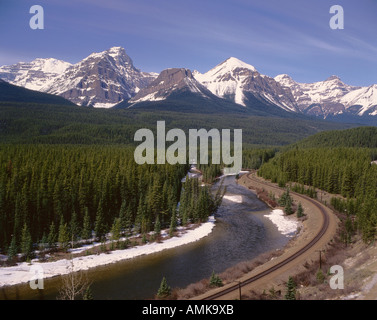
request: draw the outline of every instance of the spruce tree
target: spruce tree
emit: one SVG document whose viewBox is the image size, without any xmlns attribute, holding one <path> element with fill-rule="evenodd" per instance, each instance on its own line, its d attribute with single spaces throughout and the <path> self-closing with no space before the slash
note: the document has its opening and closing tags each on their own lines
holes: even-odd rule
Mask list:
<svg viewBox="0 0 377 320">
<path fill-rule="evenodd" d="M 21 251 L 24 256 L 25 259 L 28 260 L 32 258 L 33 249 L 33 245 L 31 236 L 28 228 L 26 222 L 22 230 L 21 241 Z"/>
<path fill-rule="evenodd" d="M 69 244 L 70 238 L 70 236 L 67 223 L 64 223 L 64 221 L 62 217 L 61 220 L 59 227 L 58 241 L 61 249 L 63 250 L 67 250 Z"/>
<path fill-rule="evenodd" d="M 223 283 L 220 277 L 213 271 L 210 278 L 210 286 L 213 287 L 219 287 L 223 286 Z"/>
<path fill-rule="evenodd" d="M 129 222 L 127 218 L 127 205 L 126 201 L 123 201 L 120 208 L 119 215 L 121 227 L 122 230 L 124 230 L 129 226 Z"/>
<path fill-rule="evenodd" d="M 56 245 L 57 239 L 57 233 L 56 231 L 54 222 L 52 222 L 50 226 L 50 229 L 48 237 L 48 244 L 50 249 L 54 249 Z"/>
<path fill-rule="evenodd" d="M 80 232 L 80 228 L 79 226 L 76 212 L 74 211 L 71 218 L 70 226 L 70 230 L 71 236 L 73 241 L 77 241 L 78 237 L 79 239 Z"/>
<path fill-rule="evenodd" d="M 169 285 L 168 287 L 167 281 L 165 277 L 164 276 L 161 282 L 160 286 L 157 293 L 157 297 L 160 298 L 164 298 L 168 297 L 171 293 L 171 289 Z"/>
<path fill-rule="evenodd" d="M 288 281 L 287 284 L 287 291 L 285 297 L 286 300 L 296 300 L 296 284 L 293 278 L 290 276 Z"/>
<path fill-rule="evenodd" d="M 8 251 L 8 260 L 10 261 L 14 259 L 17 255 L 18 250 L 17 248 L 16 239 L 12 234 L 12 237 L 10 245 Z"/>
<path fill-rule="evenodd" d="M 98 206 L 96 218 L 95 227 L 95 234 L 99 241 L 102 241 L 105 236 L 106 232 L 105 220 L 104 219 L 104 214 L 102 206 L 102 202 L 101 200 Z"/>
<path fill-rule="evenodd" d="M 161 233 L 161 226 L 159 216 L 158 214 L 156 218 L 154 232 L 156 236 L 159 236 Z"/>
<path fill-rule="evenodd" d="M 177 225 L 176 209 L 176 205 L 174 205 L 172 210 L 170 226 L 169 231 L 169 236 L 171 237 L 173 236 L 175 231 L 176 231 Z"/>
<path fill-rule="evenodd" d="M 304 212 L 301 202 L 299 202 L 297 212 L 297 218 L 300 218 L 304 216 Z"/>
<path fill-rule="evenodd" d="M 291 215 L 293 212 L 292 207 L 292 203 L 289 197 L 286 202 L 286 204 L 284 208 L 284 213 L 285 211 L 286 215 Z"/>
<path fill-rule="evenodd" d="M 111 240 L 112 240 L 116 241 L 120 239 L 121 233 L 121 223 L 120 218 L 115 218 L 114 221 L 111 231 Z"/>
<path fill-rule="evenodd" d="M 88 210 L 88 208 L 85 208 L 85 213 L 83 222 L 83 226 L 81 235 L 82 239 L 86 240 L 91 239 L 92 235 L 92 231 L 90 222 L 90 218 Z"/>
</svg>

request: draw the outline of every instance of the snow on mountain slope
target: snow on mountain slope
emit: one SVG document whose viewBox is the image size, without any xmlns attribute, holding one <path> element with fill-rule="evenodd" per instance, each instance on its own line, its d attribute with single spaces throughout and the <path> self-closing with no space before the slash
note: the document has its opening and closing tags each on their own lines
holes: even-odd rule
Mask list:
<svg viewBox="0 0 377 320">
<path fill-rule="evenodd" d="M 135 68 L 131 59 L 122 47 L 114 47 L 104 51 L 91 54 L 81 61 L 73 65 L 67 62 L 51 58 L 43 59 L 39 58 L 29 62 L 22 62 L 12 65 L 0 67 L 0 78 L 12 84 L 30 89 L 61 96 L 79 105 L 109 108 L 123 101 L 134 103 L 145 101 L 160 101 L 179 91 L 189 92 L 211 100 L 215 104 L 224 104 L 233 108 L 235 103 L 246 108 L 250 108 L 262 101 L 262 106 L 276 106 L 286 111 L 319 116 L 325 118 L 330 115 L 346 114 L 364 116 L 377 115 L 377 85 L 372 85 L 368 87 L 356 87 L 345 84 L 336 76 L 332 76 L 324 81 L 312 83 L 300 83 L 295 81 L 287 74 L 279 75 L 273 78 L 260 74 L 255 67 L 236 58 L 232 57 L 226 60 L 204 74 L 186 69 L 178 68 L 164 70 L 161 74 L 143 72 Z M 180 99 L 187 99 L 182 95 Z"/>
<path fill-rule="evenodd" d="M 10 66 L 6 66 L 0 67 L 0 78 L 13 84 L 35 90 L 52 94 L 59 95 L 79 105 L 109 108 L 122 101 L 135 96 L 140 89 L 145 87 L 158 76 L 154 73 L 145 73 L 135 68 L 131 59 L 122 47 L 113 47 L 108 50 L 97 53 L 93 53 L 81 61 L 73 65 L 69 63 L 51 58 L 47 59 L 37 59 L 29 63 L 20 63 Z"/>
<path fill-rule="evenodd" d="M 375 84 L 368 87 L 361 87 L 351 86 L 344 83 L 336 76 L 332 76 L 324 81 L 312 83 L 299 83 L 294 81 L 290 76 L 283 74 L 275 77 L 275 80 L 285 87 L 290 89 L 295 99 L 300 110 L 306 113 L 321 116 L 335 115 L 345 113 L 362 116 L 365 115 L 377 115 L 377 85 Z"/>
<path fill-rule="evenodd" d="M 343 103 L 347 110 L 353 106 L 362 106 L 356 113 L 361 116 L 365 114 L 372 115 L 377 115 L 377 85 L 375 84 L 368 87 L 365 87 L 353 90 L 341 98 L 341 103 Z"/>
<path fill-rule="evenodd" d="M 136 96 L 128 101 L 133 104 L 146 101 L 159 101 L 164 100 L 169 97 L 172 93 L 180 91 L 187 91 L 196 94 L 208 99 L 208 93 L 211 93 L 194 78 L 192 73 L 189 69 L 179 68 L 171 68 L 162 71 L 158 77 L 147 87 L 139 91 Z"/>
<path fill-rule="evenodd" d="M 131 59 L 122 47 L 115 47 L 99 53 L 93 53 L 83 60 L 67 69 L 63 74 L 54 79 L 54 83 L 45 86 L 40 90 L 53 94 L 60 95 L 73 102 L 80 105 L 92 105 L 95 107 L 110 107 L 126 99 L 130 99 L 142 88 L 146 87 L 157 76 L 154 74 L 145 73 L 135 68 Z"/>
<path fill-rule="evenodd" d="M 43 59 L 39 58 L 29 62 L 21 62 L 13 65 L 0 67 L 0 78 L 12 84 L 24 87 L 28 89 L 40 91 L 42 87 L 52 84 L 55 78 L 65 72 L 71 65 L 70 63 L 52 58 Z"/>
<path fill-rule="evenodd" d="M 218 97 L 228 99 L 236 103 L 248 107 L 248 100 L 245 93 L 251 93 L 257 99 L 280 107 L 288 111 L 297 111 L 293 97 L 287 89 L 285 89 L 273 79 L 267 76 L 260 74 L 253 66 L 233 57 L 232 57 L 218 65 L 204 74 L 197 72 L 194 73 L 194 77 L 209 90 Z"/>
</svg>

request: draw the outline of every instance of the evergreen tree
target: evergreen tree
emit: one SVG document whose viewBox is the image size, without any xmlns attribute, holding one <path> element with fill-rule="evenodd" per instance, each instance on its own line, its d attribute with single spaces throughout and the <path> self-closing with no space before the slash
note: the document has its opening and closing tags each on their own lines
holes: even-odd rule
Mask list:
<svg viewBox="0 0 377 320">
<path fill-rule="evenodd" d="M 288 281 L 287 284 L 287 291 L 285 297 L 286 300 L 296 300 L 296 284 L 292 277 L 290 276 Z"/>
<path fill-rule="evenodd" d="M 99 240 L 100 241 L 102 241 L 105 236 L 106 232 L 106 228 L 103 209 L 103 204 L 102 200 L 101 200 L 98 206 L 97 211 L 95 226 L 95 229 L 94 229 L 96 236 Z"/>
<path fill-rule="evenodd" d="M 220 277 L 213 271 L 210 278 L 210 286 L 213 287 L 219 287 L 223 286 L 223 283 Z"/>
<path fill-rule="evenodd" d="M 39 245 L 39 249 L 40 251 L 44 251 L 48 246 L 48 238 L 46 234 L 44 232 L 42 238 L 40 241 Z"/>
<path fill-rule="evenodd" d="M 316 274 L 316 278 L 319 283 L 324 283 L 325 279 L 325 276 L 322 270 L 320 269 L 319 268 Z"/>
<path fill-rule="evenodd" d="M 171 293 L 171 289 L 169 285 L 168 287 L 167 281 L 165 277 L 164 276 L 161 282 L 160 286 L 157 293 L 157 297 L 160 298 L 167 298 Z"/>
<path fill-rule="evenodd" d="M 172 210 L 170 226 L 169 231 L 169 236 L 171 237 L 173 236 L 175 231 L 176 231 L 177 223 L 176 211 L 175 208 L 176 206 L 174 205 Z"/>
<path fill-rule="evenodd" d="M 71 237 L 70 236 L 67 223 L 64 223 L 64 221 L 62 217 L 60 223 L 59 227 L 58 240 L 61 249 L 63 250 L 67 250 L 69 243 Z"/>
<path fill-rule="evenodd" d="M 297 218 L 300 218 L 304 216 L 304 212 L 301 202 L 299 202 L 297 212 Z"/>
<path fill-rule="evenodd" d="M 56 243 L 58 238 L 57 233 L 55 229 L 55 225 L 53 221 L 50 226 L 50 229 L 48 237 L 48 244 L 51 249 L 55 248 Z"/>
<path fill-rule="evenodd" d="M 161 232 L 161 226 L 159 216 L 158 214 L 156 218 L 154 232 L 156 236 L 159 236 Z"/>
<path fill-rule="evenodd" d="M 13 260 L 17 255 L 18 250 L 17 248 L 16 239 L 12 234 L 12 238 L 8 251 L 8 260 Z"/>
<path fill-rule="evenodd" d="M 78 221 L 76 212 L 74 211 L 71 218 L 70 227 L 70 231 L 72 238 L 73 241 L 77 241 L 80 235 L 80 229 Z"/>
<path fill-rule="evenodd" d="M 83 222 L 83 226 L 81 235 L 82 239 L 86 240 L 91 239 L 92 235 L 92 230 L 90 220 L 89 211 L 88 213 L 88 208 L 85 208 L 85 213 Z"/>
<path fill-rule="evenodd" d="M 22 228 L 21 243 L 21 251 L 24 256 L 25 259 L 28 260 L 32 258 L 33 250 L 33 244 L 31 236 L 28 228 L 25 222 L 23 229 Z"/>
<path fill-rule="evenodd" d="M 293 214 L 292 203 L 290 199 L 287 199 L 286 204 L 284 208 L 284 213 L 285 211 L 286 215 L 290 215 Z"/>
<path fill-rule="evenodd" d="M 121 206 L 119 214 L 120 221 L 121 227 L 122 230 L 126 230 L 130 225 L 130 218 L 131 218 L 128 213 L 128 210 L 126 201 L 123 201 L 121 205 Z"/>
<path fill-rule="evenodd" d="M 114 221 L 111 231 L 111 240 L 116 241 L 120 239 L 121 233 L 121 222 L 120 218 L 115 218 Z"/>
</svg>

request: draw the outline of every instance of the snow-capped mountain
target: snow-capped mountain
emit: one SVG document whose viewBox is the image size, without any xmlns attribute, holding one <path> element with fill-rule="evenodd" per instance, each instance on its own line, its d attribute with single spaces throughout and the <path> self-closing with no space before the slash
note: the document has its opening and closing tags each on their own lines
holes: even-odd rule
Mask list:
<svg viewBox="0 0 377 320">
<path fill-rule="evenodd" d="M 207 99 L 211 93 L 194 78 L 192 73 L 190 70 L 182 68 L 170 68 L 162 71 L 158 77 L 147 87 L 139 91 L 136 96 L 129 100 L 129 103 L 133 104 L 145 101 L 159 101 L 164 100 L 169 97 L 172 93 L 186 91 L 197 94 Z"/>
<path fill-rule="evenodd" d="M 252 66 L 236 58 L 231 57 L 218 65 L 206 73 L 202 74 L 196 71 L 194 75 L 196 79 L 214 94 L 219 97 L 227 99 L 246 107 L 255 102 L 254 98 L 269 104 L 275 105 L 287 111 L 298 112 L 295 100 L 289 89 L 283 87 L 276 81 L 272 78 L 261 74 Z M 249 98 L 251 94 L 252 99 Z"/>
<path fill-rule="evenodd" d="M 297 103 L 299 110 L 306 114 L 320 116 L 325 118 L 330 115 L 334 115 L 347 114 L 360 116 L 365 115 L 377 115 L 377 85 L 373 85 L 369 87 L 357 87 L 348 85 L 342 82 L 339 77 L 335 76 L 330 77 L 324 81 L 312 83 L 299 83 L 294 81 L 289 75 L 283 74 L 275 77 L 275 80 L 285 87 L 290 89 Z"/>
<path fill-rule="evenodd" d="M 373 116 L 377 115 L 377 85 L 375 84 L 368 87 L 364 87 L 356 89 L 350 92 L 341 98 L 340 102 L 345 105 L 346 109 L 351 112 L 355 113 L 360 116 L 369 115 Z"/>
<path fill-rule="evenodd" d="M 118 105 L 117 108 L 150 108 L 166 110 L 172 110 L 207 113 L 220 112 L 244 112 L 244 107 L 237 104 L 218 97 L 197 81 L 189 69 L 181 68 L 170 68 L 162 71 L 156 79 L 147 87 L 141 90 L 132 98 L 126 102 Z"/>
<path fill-rule="evenodd" d="M 145 87 L 154 79 L 156 75 L 142 72 L 135 68 L 131 59 L 122 47 L 114 47 L 101 53 L 93 53 L 83 60 L 67 69 L 64 73 L 54 79 L 53 84 L 42 88 L 42 91 L 62 96 L 67 99 L 79 105 L 92 105 L 96 107 L 111 107 L 124 100 L 127 100 L 134 96 L 140 89 Z"/>
<path fill-rule="evenodd" d="M 147 86 L 150 82 L 154 80 L 157 74 L 142 72 L 134 67 L 132 60 L 121 47 L 114 47 L 99 53 L 93 53 L 83 60 L 74 65 L 64 62 L 52 59 L 37 59 L 28 64 L 1 67 L 0 71 L 0 78 L 7 80 L 13 84 L 44 92 L 61 96 L 79 105 L 87 106 L 92 105 L 95 107 L 111 107 L 124 100 L 127 100 L 136 95 L 139 90 Z M 5 70 L 9 73 L 2 72 L 1 70 Z"/>
<path fill-rule="evenodd" d="M 45 59 L 40 58 L 30 62 L 21 62 L 13 65 L 0 67 L 0 78 L 14 85 L 63 97 L 78 105 L 110 108 L 118 104 L 124 107 L 174 100 L 174 104 L 188 109 L 195 104 L 195 108 L 217 110 L 241 110 L 245 112 L 257 114 L 279 114 L 287 112 L 314 115 L 324 118 L 340 115 L 363 116 L 377 116 L 377 84 L 366 87 L 356 87 L 345 84 L 335 75 L 323 81 L 312 83 L 298 83 L 285 73 L 274 78 L 259 73 L 255 67 L 236 58 L 232 57 L 219 64 L 204 74 L 183 68 L 166 69 L 159 74 L 142 72 L 136 68 L 124 49 L 120 47 L 114 47 L 102 52 L 93 53 L 78 63 L 74 64 L 51 58 Z"/>
<path fill-rule="evenodd" d="M 70 63 L 51 58 L 45 59 L 38 58 L 31 62 L 20 62 L 13 65 L 0 67 L 0 78 L 12 84 L 24 87 L 28 89 L 40 91 L 43 87 L 52 84 L 55 78 L 65 72 L 71 65 Z"/>
</svg>

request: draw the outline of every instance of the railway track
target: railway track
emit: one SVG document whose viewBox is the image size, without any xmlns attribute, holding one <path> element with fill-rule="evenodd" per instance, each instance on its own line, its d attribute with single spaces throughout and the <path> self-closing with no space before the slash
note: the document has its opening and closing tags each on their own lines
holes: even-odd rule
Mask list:
<svg viewBox="0 0 377 320">
<path fill-rule="evenodd" d="M 234 291 L 237 291 L 242 287 L 252 283 L 268 275 L 282 267 L 293 261 L 302 255 L 314 246 L 324 235 L 328 229 L 330 221 L 329 215 L 328 214 L 322 205 L 321 205 L 316 201 L 307 196 L 291 192 L 293 194 L 306 200 L 310 202 L 319 209 L 323 218 L 323 222 L 320 230 L 312 240 L 302 248 L 288 257 L 282 261 L 258 274 L 250 278 L 216 293 L 206 297 L 202 300 L 214 300 Z M 281 188 L 269 185 L 269 187 L 274 189 L 281 190 Z M 253 180 L 250 176 L 251 174 L 247 174 L 247 179 Z"/>
</svg>

